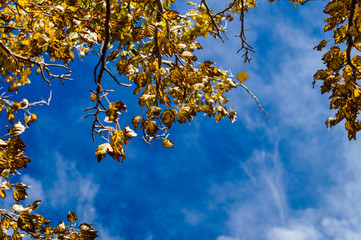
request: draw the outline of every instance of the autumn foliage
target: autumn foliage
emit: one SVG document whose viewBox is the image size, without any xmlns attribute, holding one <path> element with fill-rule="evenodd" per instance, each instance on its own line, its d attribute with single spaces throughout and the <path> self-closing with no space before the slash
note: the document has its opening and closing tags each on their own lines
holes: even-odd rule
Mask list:
<svg viewBox="0 0 361 240">
<path fill-rule="evenodd" d="M 188 11 L 182 13 L 173 9 L 172 5 L 177 0 L 68 0 L 64 1 L 46 0 L 18 0 L 12 1 L 0 0 L 0 76 L 2 83 L 0 89 L 0 109 L 2 128 L 8 133 L 0 138 L 0 197 L 4 199 L 11 194 L 15 202 L 12 210 L 0 209 L 1 225 L 0 239 L 20 239 L 27 237 L 38 239 L 95 239 L 97 234 L 90 224 L 84 223 L 76 227 L 77 216 L 70 211 L 67 216 L 68 225 L 62 222 L 52 227 L 44 217 L 33 212 L 38 206 L 40 199 L 27 207 L 20 204 L 27 196 L 25 183 L 12 183 L 10 175 L 16 174 L 30 162 L 24 151 L 26 146 L 20 135 L 39 118 L 32 110 L 44 104 L 50 104 L 51 98 L 31 103 L 26 97 L 18 98 L 18 92 L 33 79 L 40 78 L 50 85 L 53 80 L 64 82 L 71 80 L 71 62 L 81 59 L 85 62 L 88 56 L 98 57 L 99 61 L 94 69 L 93 89 L 90 89 L 91 108 L 85 109 L 85 116 L 94 119 L 90 129 L 94 141 L 98 138 L 104 141 L 96 148 L 95 155 L 99 162 L 108 155 L 121 163 L 126 157 L 125 146 L 140 133 L 146 143 L 151 144 L 154 139 L 161 140 L 164 147 L 172 148 L 174 144 L 168 134 L 174 124 L 190 123 L 195 116 L 202 114 L 214 118 L 217 123 L 225 117 L 233 123 L 238 115 L 232 108 L 226 93 L 238 87 L 244 88 L 257 102 L 260 109 L 264 112 L 257 99 L 243 83 L 249 76 L 245 71 L 233 76 L 225 66 L 221 67 L 211 60 L 199 61 L 196 53 L 204 49 L 199 40 L 210 36 L 226 41 L 226 23 L 238 18 L 242 23 L 239 35 L 240 50 L 244 62 L 250 62 L 251 46 L 246 40 L 244 26 L 246 13 L 256 7 L 256 0 L 236 0 L 226 3 L 223 11 L 215 12 L 202 0 L 198 3 L 188 2 Z M 330 93 L 330 109 L 336 109 L 336 114 L 325 121 L 328 128 L 344 121 L 350 139 L 356 139 L 356 134 L 361 128 L 361 124 L 358 118 L 361 102 L 360 78 L 361 58 L 358 53 L 361 49 L 361 6 L 357 0 L 330 0 L 323 11 L 327 14 L 325 32 L 333 31 L 333 38 L 321 41 L 315 48 L 320 51 L 328 47 L 323 56 L 325 68 L 315 72 L 314 81 L 322 81 L 321 93 Z M 127 91 L 131 89 L 138 98 L 139 107 L 145 109 L 143 116 L 132 113 L 132 122 L 122 123 L 120 114 L 127 112 L 127 99 L 120 98 L 111 102 L 108 96 L 122 96 L 111 89 L 104 89 L 104 82 L 113 81 Z M 295 4 L 312 4 L 310 0 L 288 0 Z M 109 65 L 118 72 L 110 71 Z"/>
</svg>

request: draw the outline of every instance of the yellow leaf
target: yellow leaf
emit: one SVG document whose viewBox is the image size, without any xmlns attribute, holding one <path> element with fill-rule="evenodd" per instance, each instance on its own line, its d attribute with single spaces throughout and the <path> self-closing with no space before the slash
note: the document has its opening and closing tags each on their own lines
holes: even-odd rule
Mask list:
<svg viewBox="0 0 361 240">
<path fill-rule="evenodd" d="M 191 114 L 190 113 L 187 108 L 181 108 L 183 109 L 179 110 L 177 117 L 177 121 L 181 124 L 186 122 L 190 123 L 190 121 L 192 118 Z"/>
<path fill-rule="evenodd" d="M 355 98 L 358 98 L 361 94 L 361 89 L 358 89 L 358 88 L 354 90 L 354 94 Z"/>
<path fill-rule="evenodd" d="M 37 120 L 37 115 L 33 113 L 31 116 L 31 120 L 33 121 L 37 121 L 38 119 Z"/>
<path fill-rule="evenodd" d="M 158 130 L 158 127 L 157 122 L 151 120 L 147 120 L 143 122 L 142 121 L 142 125 L 141 128 L 146 130 L 149 135 L 154 137 L 156 134 Z"/>
<path fill-rule="evenodd" d="M 6 196 L 5 190 L 0 190 L 0 197 L 4 199 Z"/>
<path fill-rule="evenodd" d="M 112 149 L 109 143 L 106 143 L 99 145 L 96 150 L 95 155 L 97 158 L 98 162 L 99 162 L 104 158 L 106 157 L 106 153 L 110 150 L 112 150 Z"/>
<path fill-rule="evenodd" d="M 14 200 L 18 201 L 23 200 L 25 200 L 27 197 L 26 189 L 27 187 L 26 185 L 21 183 L 17 183 L 16 185 L 17 185 L 13 193 L 13 196 Z"/>
<path fill-rule="evenodd" d="M 69 211 L 67 215 L 67 220 L 70 222 L 75 222 L 77 220 L 77 216 L 74 212 L 70 211 Z"/>
<path fill-rule="evenodd" d="M 132 123 L 135 130 L 137 130 L 138 126 L 139 126 L 139 122 L 144 120 L 143 119 L 141 116 L 136 116 L 132 119 L 131 123 Z"/>
<path fill-rule="evenodd" d="M 164 139 L 162 143 L 164 147 L 169 148 L 173 148 L 174 145 L 171 139 Z"/>
<path fill-rule="evenodd" d="M 42 216 L 38 214 L 35 214 L 32 216 L 36 217 L 37 222 L 44 224 L 48 224 L 52 222 L 51 221 L 46 219 Z"/>
<path fill-rule="evenodd" d="M 171 20 L 176 19 L 179 15 L 179 13 L 177 11 L 173 10 L 166 10 L 163 15 L 166 20 Z"/>
<path fill-rule="evenodd" d="M 91 94 L 91 97 L 90 98 L 93 103 L 97 98 L 97 95 L 95 94 Z"/>
<path fill-rule="evenodd" d="M 241 83 L 247 80 L 249 77 L 248 73 L 244 72 L 239 72 L 236 77 L 237 77 L 237 78 L 240 82 Z"/>
<path fill-rule="evenodd" d="M 169 129 L 171 128 L 172 124 L 175 120 L 176 110 L 172 109 L 173 110 L 169 109 L 167 109 L 163 111 L 161 115 L 161 119 L 162 121 L 167 127 Z"/>
<path fill-rule="evenodd" d="M 10 131 L 9 134 L 12 135 L 17 135 L 22 134 L 25 130 L 25 126 L 18 120 L 14 125 Z"/>
<path fill-rule="evenodd" d="M 123 131 L 124 135 L 128 137 L 127 138 L 131 139 L 132 138 L 138 135 L 128 126 L 126 126 Z"/>
</svg>

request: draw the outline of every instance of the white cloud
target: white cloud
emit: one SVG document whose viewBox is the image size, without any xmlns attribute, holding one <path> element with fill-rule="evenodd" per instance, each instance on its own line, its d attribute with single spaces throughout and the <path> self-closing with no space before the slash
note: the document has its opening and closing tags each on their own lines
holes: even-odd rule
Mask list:
<svg viewBox="0 0 361 240">
<path fill-rule="evenodd" d="M 50 200 L 51 205 L 56 208 L 63 207 L 70 202 L 75 201 L 76 213 L 82 221 L 89 222 L 93 222 L 97 216 L 94 206 L 94 199 L 99 189 L 99 185 L 94 183 L 92 175 L 88 174 L 84 176 L 76 169 L 76 162 L 72 161 L 68 161 L 64 159 L 61 155 L 57 154 L 55 158 L 56 158 L 56 162 L 57 176 L 55 181 L 47 184 L 50 189 L 46 192 L 49 194 L 45 197 Z"/>
<path fill-rule="evenodd" d="M 234 184 L 226 183 L 217 187 L 213 186 L 211 192 L 214 196 L 215 200 L 218 205 L 230 199 L 238 199 L 236 203 L 230 206 L 226 206 L 229 214 L 229 219 L 226 224 L 229 230 L 227 237 L 237 239 L 265 239 L 267 229 L 278 224 L 284 224 L 286 218 L 288 214 L 288 208 L 284 191 L 283 180 L 283 167 L 277 149 L 273 151 L 264 151 L 258 150 L 254 151 L 251 157 L 245 162 L 240 164 L 242 168 L 248 176 L 250 180 L 244 180 Z"/>
<path fill-rule="evenodd" d="M 352 240 L 361 239 L 361 175 L 360 146 L 356 143 L 349 143 L 341 126 L 331 129 L 332 135 L 328 133 L 323 123 L 327 117 L 332 114 L 328 108 L 327 96 L 320 96 L 318 88 L 312 89 L 312 76 L 317 69 L 322 67 L 319 53 L 311 51 L 317 40 L 307 32 L 310 28 L 299 27 L 290 21 L 276 15 L 264 17 L 269 20 L 264 27 L 274 25 L 276 32 L 272 36 L 274 43 L 267 55 L 270 62 L 277 60 L 277 64 L 271 63 L 258 71 L 250 72 L 255 77 L 246 83 L 266 105 L 270 112 L 271 120 L 267 122 L 260 120 L 261 115 L 249 110 L 250 102 L 241 100 L 245 97 L 232 94 L 233 102 L 239 103 L 236 109 L 241 113 L 239 118 L 250 129 L 264 129 L 268 140 L 271 144 L 271 150 L 263 151 L 254 151 L 252 157 L 240 165 L 248 177 L 232 184 L 233 192 L 223 191 L 216 201 L 224 201 L 229 198 L 238 200 L 229 209 L 228 231 L 218 238 L 255 239 L 279 240 L 290 239 L 294 240 L 341 239 Z M 311 187 L 314 195 L 312 209 L 306 204 L 304 208 L 291 209 L 289 190 L 293 188 L 292 182 L 286 182 L 292 174 Z M 280 141 L 286 141 L 288 155 L 278 156 Z M 292 198 L 296 199 L 299 190 L 295 189 Z M 223 189 L 220 185 L 211 189 Z M 288 165 L 286 170 L 284 166 L 285 161 Z M 309 13 L 301 16 L 308 17 Z M 303 19 L 309 23 L 310 19 Z"/>
<path fill-rule="evenodd" d="M 268 232 L 268 239 L 271 240 L 288 240 L 292 239 L 293 240 L 313 240 L 324 239 L 321 236 L 314 227 L 310 226 L 296 225 L 288 229 L 286 228 L 280 228 L 276 227 L 272 229 Z"/>
<path fill-rule="evenodd" d="M 31 186 L 27 189 L 28 197 L 26 200 L 27 203 L 30 204 L 34 202 L 36 200 L 40 200 L 45 201 L 46 199 L 43 188 L 42 183 L 40 180 L 37 180 L 33 178 L 28 175 L 23 175 L 21 179 L 21 182 L 29 186 Z"/>
<path fill-rule="evenodd" d="M 201 213 L 194 210 L 183 209 L 182 212 L 184 214 L 185 220 L 189 225 L 194 226 L 195 226 L 202 222 L 204 215 Z"/>
<path fill-rule="evenodd" d="M 125 238 L 117 236 L 112 236 L 107 229 L 106 229 L 101 226 L 100 227 L 99 226 L 97 230 L 98 232 L 98 239 L 105 240 L 125 240 Z M 149 240 L 151 240 L 150 238 Z"/>
<path fill-rule="evenodd" d="M 225 236 L 219 236 L 219 238 L 218 236 L 216 240 L 240 240 L 238 238 L 234 238 Z"/>
</svg>

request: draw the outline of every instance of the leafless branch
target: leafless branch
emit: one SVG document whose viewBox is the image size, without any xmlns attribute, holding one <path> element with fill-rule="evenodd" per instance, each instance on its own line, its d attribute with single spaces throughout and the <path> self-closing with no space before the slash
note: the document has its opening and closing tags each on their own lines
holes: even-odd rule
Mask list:
<svg viewBox="0 0 361 240">
<path fill-rule="evenodd" d="M 236 52 L 238 53 L 242 50 L 243 50 L 244 48 L 245 52 L 242 56 L 244 59 L 244 63 L 248 62 L 248 63 L 250 62 L 252 58 L 249 58 L 248 54 L 250 53 L 248 52 L 255 52 L 251 46 L 246 42 L 245 31 L 247 30 L 249 30 L 244 28 L 244 11 L 245 13 L 244 4 L 244 0 L 241 0 L 241 16 L 240 14 L 241 30 L 240 35 L 236 36 L 241 38 L 241 48 Z"/>
<path fill-rule="evenodd" d="M 257 103 L 259 108 L 265 116 L 268 120 L 269 118 L 267 114 L 262 107 L 258 99 L 245 85 L 241 84 L 236 84 L 239 85 L 245 89 Z"/>
<path fill-rule="evenodd" d="M 105 71 L 109 74 L 118 85 L 127 87 L 131 87 L 133 85 L 131 84 L 127 84 L 119 82 L 117 79 L 110 71 L 107 67 L 105 67 Z"/>
</svg>

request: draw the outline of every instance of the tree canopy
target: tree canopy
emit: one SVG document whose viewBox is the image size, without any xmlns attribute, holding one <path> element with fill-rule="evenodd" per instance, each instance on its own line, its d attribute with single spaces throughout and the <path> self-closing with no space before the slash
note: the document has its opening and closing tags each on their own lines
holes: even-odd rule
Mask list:
<svg viewBox="0 0 361 240">
<path fill-rule="evenodd" d="M 27 197 L 25 183 L 11 183 L 9 176 L 18 173 L 19 169 L 26 168 L 30 160 L 25 154 L 25 146 L 20 134 L 38 119 L 34 109 L 44 104 L 50 104 L 51 98 L 32 102 L 27 97 L 19 98 L 22 87 L 34 80 L 42 79 L 51 85 L 52 81 L 60 81 L 64 84 L 72 79 L 71 66 L 74 61 L 86 61 L 92 56 L 98 58 L 89 97 L 93 105 L 85 110 L 85 117 L 93 118 L 93 124 L 89 127 L 94 141 L 98 138 L 104 141 L 94 150 L 98 163 L 108 155 L 120 163 L 126 158 L 125 147 L 139 131 L 146 143 L 151 144 L 154 139 L 160 139 L 164 147 L 172 148 L 174 143 L 168 136 L 173 124 L 190 123 L 197 114 L 203 114 L 213 118 L 217 122 L 227 117 L 233 124 L 237 114 L 227 96 L 227 92 L 241 86 L 256 100 L 261 111 L 265 113 L 257 99 L 243 83 L 248 79 L 248 74 L 242 71 L 233 76 L 226 67 L 211 60 L 199 62 L 197 58 L 198 51 L 210 51 L 202 48 L 200 38 L 213 37 L 227 43 L 226 23 L 237 20 L 241 22 L 239 36 L 239 51 L 244 62 L 249 64 L 254 50 L 246 38 L 246 13 L 256 7 L 256 0 L 237 0 L 225 2 L 223 10 L 216 12 L 210 8 L 206 0 L 187 3 L 190 10 L 183 12 L 174 9 L 175 0 L 99 0 L 95 1 L 85 0 L 30 0 L 0 1 L 0 74 L 1 78 L 0 113 L 4 135 L 0 139 L 0 171 L 1 175 L 0 196 L 4 199 L 10 191 L 15 202 L 12 210 L 1 209 L 1 239 L 21 239 L 26 236 L 36 239 L 93 239 L 98 235 L 89 223 L 82 223 L 77 229 L 74 223 L 77 218 L 74 212 L 68 212 L 69 227 L 62 222 L 55 227 L 48 226 L 50 222 L 40 215 L 31 213 L 38 207 L 40 200 L 24 208 L 20 202 Z M 324 32 L 333 31 L 333 38 L 322 40 L 314 49 L 324 51 L 323 60 L 325 67 L 314 74 L 314 83 L 321 81 L 321 93 L 330 93 L 330 108 L 336 110 L 336 114 L 326 120 L 326 127 L 332 127 L 344 120 L 349 139 L 356 139 L 356 134 L 361 128 L 358 116 L 361 105 L 360 69 L 361 61 L 359 54 L 361 47 L 361 7 L 357 0 L 330 0 L 323 12 L 329 16 L 325 20 Z M 121 113 L 127 112 L 127 99 L 122 97 L 121 91 L 105 88 L 109 80 L 138 96 L 138 105 L 145 110 L 143 115 L 132 113 L 132 122 L 123 123 Z M 294 6 L 313 3 L 308 0 L 289 0 Z M 111 71 L 110 65 L 118 71 Z"/>
</svg>

